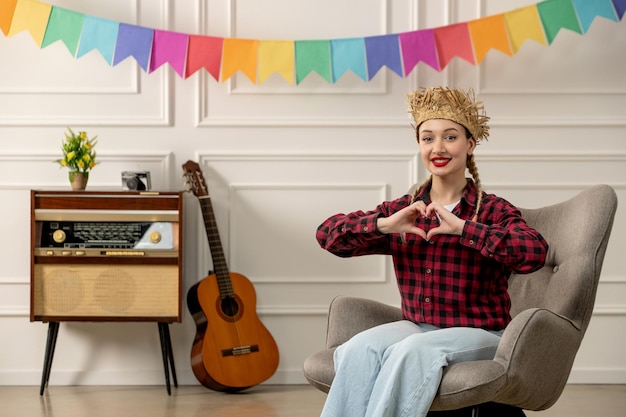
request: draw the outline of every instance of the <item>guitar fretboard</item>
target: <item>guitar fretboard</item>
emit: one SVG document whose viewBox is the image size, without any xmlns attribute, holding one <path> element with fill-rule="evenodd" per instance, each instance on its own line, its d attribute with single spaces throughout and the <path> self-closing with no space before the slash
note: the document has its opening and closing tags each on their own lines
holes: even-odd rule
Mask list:
<svg viewBox="0 0 626 417">
<path fill-rule="evenodd" d="M 207 236 L 212 258 L 214 271 L 217 278 L 220 294 L 222 298 L 234 296 L 234 292 L 230 278 L 229 272 L 220 238 L 216 220 L 214 214 L 212 204 L 209 196 L 200 196 L 199 199 L 202 210 L 203 217 Z"/>
</svg>

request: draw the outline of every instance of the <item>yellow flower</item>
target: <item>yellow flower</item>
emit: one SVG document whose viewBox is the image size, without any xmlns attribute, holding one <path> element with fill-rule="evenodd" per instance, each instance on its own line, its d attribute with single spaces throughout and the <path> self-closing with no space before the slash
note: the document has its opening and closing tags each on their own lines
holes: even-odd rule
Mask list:
<svg viewBox="0 0 626 417">
<path fill-rule="evenodd" d="M 86 173 L 93 168 L 97 164 L 96 155 L 94 148 L 97 143 L 97 136 L 90 139 L 85 131 L 79 131 L 77 135 L 68 127 L 68 131 L 65 135 L 65 139 L 62 143 L 61 147 L 63 154 L 62 158 L 55 161 L 62 167 L 66 167 L 73 171 Z"/>
</svg>

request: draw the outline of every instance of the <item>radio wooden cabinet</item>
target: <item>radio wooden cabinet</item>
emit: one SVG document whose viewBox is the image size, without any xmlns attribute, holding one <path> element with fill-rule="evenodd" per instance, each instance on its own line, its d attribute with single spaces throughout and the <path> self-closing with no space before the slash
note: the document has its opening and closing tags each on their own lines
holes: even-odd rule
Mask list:
<svg viewBox="0 0 626 417">
<path fill-rule="evenodd" d="M 41 394 L 47 384 L 59 325 L 62 321 L 146 321 L 159 323 L 168 391 L 169 387 L 168 363 L 173 367 L 168 324 L 182 321 L 182 192 L 145 192 L 135 191 L 111 192 L 31 190 L 31 260 L 30 321 L 50 322 Z"/>
</svg>

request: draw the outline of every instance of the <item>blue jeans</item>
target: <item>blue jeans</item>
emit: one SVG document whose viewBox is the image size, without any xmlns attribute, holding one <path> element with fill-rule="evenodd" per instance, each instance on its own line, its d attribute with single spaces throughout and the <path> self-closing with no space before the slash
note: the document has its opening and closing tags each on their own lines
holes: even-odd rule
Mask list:
<svg viewBox="0 0 626 417">
<path fill-rule="evenodd" d="M 336 375 L 320 417 L 425 417 L 438 390 L 444 366 L 458 362 L 493 359 L 502 333 L 475 328 L 458 327 L 441 329 L 427 324 L 416 324 L 409 321 L 399 321 L 378 326 L 358 334 L 337 348 L 334 357 Z"/>
</svg>

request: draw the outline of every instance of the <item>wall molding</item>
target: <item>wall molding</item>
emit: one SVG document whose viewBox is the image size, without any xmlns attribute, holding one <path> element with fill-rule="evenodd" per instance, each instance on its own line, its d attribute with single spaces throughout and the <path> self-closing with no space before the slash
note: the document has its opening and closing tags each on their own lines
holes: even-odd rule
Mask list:
<svg viewBox="0 0 626 417">
<path fill-rule="evenodd" d="M 174 154 L 170 151 L 162 151 L 158 152 L 150 151 L 115 152 L 98 152 L 99 163 L 110 164 L 157 164 L 161 170 L 159 174 L 164 180 L 166 188 L 171 185 L 171 175 L 174 171 Z M 14 164 L 23 167 L 29 164 L 40 166 L 44 164 L 51 166 L 55 169 L 53 162 L 60 157 L 59 151 L 51 151 L 32 153 L 23 150 L 9 153 L 0 151 L 0 163 L 4 168 L 9 164 Z M 20 183 L 16 182 L 16 177 L 1 177 L 0 182 L 0 190 L 24 190 L 61 187 L 67 187 L 69 182 L 47 178 L 45 182 L 38 179 L 27 179 Z M 121 189 L 121 180 L 118 172 L 115 173 L 115 180 L 94 182 L 93 175 L 90 179 L 90 185 L 103 188 Z M 102 165 L 99 169 L 105 168 Z"/>
</svg>

